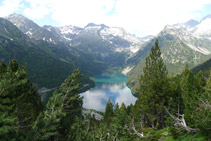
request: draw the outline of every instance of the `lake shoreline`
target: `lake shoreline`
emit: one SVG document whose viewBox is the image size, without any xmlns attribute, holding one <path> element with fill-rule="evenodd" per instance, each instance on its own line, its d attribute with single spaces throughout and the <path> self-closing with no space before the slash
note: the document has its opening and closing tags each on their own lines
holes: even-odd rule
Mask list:
<svg viewBox="0 0 211 141">
<path fill-rule="evenodd" d="M 137 98 L 134 94 L 133 96 L 131 89 L 126 85 L 128 80 L 128 77 L 125 75 L 121 73 L 99 73 L 94 76 L 95 87 L 90 89 L 86 92 L 79 94 L 84 97 L 83 102 L 83 107 L 87 109 L 94 109 L 98 111 L 104 112 L 107 101 L 110 99 L 114 105 L 118 102 L 120 106 L 123 103 L 127 106 L 131 104 L 134 104 Z"/>
</svg>

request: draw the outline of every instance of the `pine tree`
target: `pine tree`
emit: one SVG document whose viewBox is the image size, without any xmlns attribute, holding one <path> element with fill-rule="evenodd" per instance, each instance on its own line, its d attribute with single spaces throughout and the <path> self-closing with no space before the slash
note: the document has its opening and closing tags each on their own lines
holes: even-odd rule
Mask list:
<svg viewBox="0 0 211 141">
<path fill-rule="evenodd" d="M 178 75 L 174 76 L 173 75 L 170 79 L 170 97 L 168 102 L 169 106 L 168 108 L 170 112 L 171 113 L 175 115 L 178 115 L 178 113 L 183 114 L 184 112 L 184 103 L 182 97 L 182 92 L 180 84 L 180 76 Z"/>
<path fill-rule="evenodd" d="M 208 93 L 211 93 L 211 69 L 210 72 L 208 80 L 207 79 L 206 84 L 205 88 Z"/>
<path fill-rule="evenodd" d="M 62 127 L 61 126 L 62 119 L 66 116 L 65 112 L 62 106 L 62 99 L 61 94 L 55 91 L 53 95 L 49 100 L 46 106 L 46 110 L 42 113 L 39 116 L 33 126 L 32 133 L 31 131 L 31 136 L 33 139 L 34 140 L 57 140 L 61 138 L 61 133 L 60 135 L 59 131 Z"/>
<path fill-rule="evenodd" d="M 74 132 L 75 128 L 79 124 L 81 124 L 78 119 L 82 117 L 82 97 L 78 94 L 78 90 L 80 87 L 80 81 L 81 75 L 78 69 L 74 70 L 72 74 L 61 84 L 59 91 L 55 91 L 53 96 L 50 99 L 47 104 L 46 109 L 43 114 L 41 114 L 35 123 L 33 127 L 33 131 L 32 134 L 34 134 L 34 138 L 36 139 L 43 140 L 76 140 L 76 136 Z"/>
<path fill-rule="evenodd" d="M 12 80 L 8 71 L 7 67 L 3 61 L 1 62 L 0 71 L 0 126 L 0 138 L 4 140 L 15 139 L 17 136 L 16 127 L 15 129 L 15 124 L 17 120 L 17 118 L 14 113 L 15 109 L 15 97 L 12 96 L 11 93 L 10 89 L 11 85 L 10 83 Z M 9 136 L 12 135 L 14 136 Z"/>
<path fill-rule="evenodd" d="M 120 108 L 121 111 L 126 111 L 126 107 L 124 103 L 123 102 Z"/>
<path fill-rule="evenodd" d="M 118 117 L 118 123 L 123 129 L 124 127 L 124 126 L 127 122 L 127 120 L 129 124 L 128 118 L 127 111 L 126 107 L 124 103 L 121 104 L 123 105 L 121 105 L 119 113 L 117 117 Z"/>
<path fill-rule="evenodd" d="M 80 73 L 79 69 L 75 69 L 72 74 L 63 82 L 60 88 L 61 94 L 63 99 L 63 103 L 62 105 L 65 111 L 71 120 L 73 120 L 75 116 L 81 116 L 82 112 L 82 98 L 78 93 L 80 92 L 78 91 L 81 85 L 80 78 L 81 80 L 82 75 Z"/>
<path fill-rule="evenodd" d="M 62 98 L 63 102 L 62 101 L 62 106 L 66 114 L 66 116 L 63 120 L 63 128 L 61 131 L 61 133 L 69 136 L 70 139 L 72 137 L 70 137 L 72 133 L 71 127 L 77 117 L 82 117 L 82 101 L 83 97 L 80 96 L 78 92 L 79 88 L 80 88 L 81 84 L 80 80 L 82 76 L 80 73 L 79 69 L 77 69 L 73 71 L 73 72 L 62 84 L 60 88 Z"/>
<path fill-rule="evenodd" d="M 200 129 L 200 133 L 201 132 L 209 138 L 211 138 L 211 119 L 210 121 L 211 117 L 211 70 L 210 73 L 208 80 L 206 81 L 205 90 L 203 94 L 199 97 L 197 97 L 198 102 L 198 106 L 193 113 L 194 113 L 194 120 L 193 118 L 196 127 Z"/>
<path fill-rule="evenodd" d="M 13 132 L 13 135 L 23 133 L 28 133 L 31 128 L 32 124 L 36 119 L 42 109 L 42 106 L 40 97 L 36 90 L 33 86 L 29 81 L 27 77 L 26 71 L 26 67 L 20 68 L 16 59 L 14 59 L 9 62 L 8 68 L 2 61 L 0 67 L 0 71 L 1 69 L 0 76 L 0 110 L 1 114 L 0 115 L 0 120 L 2 127 L 0 127 L 0 136 L 10 136 L 10 133 Z"/>
<path fill-rule="evenodd" d="M 199 71 L 196 75 L 196 78 L 200 87 L 200 88 L 203 92 L 203 86 L 204 88 L 206 84 L 206 80 L 202 72 L 203 71 Z"/>
<path fill-rule="evenodd" d="M 104 116 L 104 120 L 108 123 L 110 122 L 113 115 L 113 105 L 110 99 L 109 99 L 106 105 Z"/>
<path fill-rule="evenodd" d="M 183 72 L 182 71 L 180 86 L 181 86 L 182 98 L 184 102 L 184 106 L 185 106 L 184 110 L 186 121 L 190 127 L 194 125 L 194 114 L 195 116 L 194 110 L 197 108 L 198 104 L 198 97 L 200 97 L 200 95 L 201 89 L 199 84 L 196 78 L 191 70 L 190 71 L 187 65 L 186 66 Z"/>
<path fill-rule="evenodd" d="M 146 58 L 145 66 L 143 69 L 143 73 L 140 78 L 140 91 L 138 96 L 141 107 L 142 114 L 145 114 L 145 117 L 151 122 L 147 122 L 153 127 L 159 126 L 162 128 L 166 127 L 165 126 L 164 119 L 165 121 L 164 112 L 164 105 L 165 107 L 168 99 L 169 89 L 169 85 L 168 76 L 167 78 L 168 73 L 165 65 L 161 56 L 161 52 L 158 46 L 158 40 L 156 40 L 155 44 L 151 49 L 150 55 Z"/>
<path fill-rule="evenodd" d="M 119 105 L 120 104 L 116 103 L 114 111 L 114 114 L 118 113 L 120 109 L 119 110 Z"/>
</svg>

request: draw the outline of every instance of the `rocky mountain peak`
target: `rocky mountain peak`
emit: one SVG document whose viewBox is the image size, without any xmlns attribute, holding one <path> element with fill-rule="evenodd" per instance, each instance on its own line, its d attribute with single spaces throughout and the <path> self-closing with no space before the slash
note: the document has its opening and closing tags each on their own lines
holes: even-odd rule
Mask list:
<svg viewBox="0 0 211 141">
<path fill-rule="evenodd" d="M 5 18 L 11 22 L 23 32 L 23 33 L 36 40 L 42 40 L 53 43 L 55 44 L 58 40 L 52 33 L 47 30 L 41 27 L 31 20 L 27 18 L 20 14 L 12 13 L 14 14 L 12 14 Z"/>
<path fill-rule="evenodd" d="M 211 19 L 211 14 L 208 15 L 203 18 L 202 19 L 200 22 L 200 23 L 207 19 Z"/>
</svg>

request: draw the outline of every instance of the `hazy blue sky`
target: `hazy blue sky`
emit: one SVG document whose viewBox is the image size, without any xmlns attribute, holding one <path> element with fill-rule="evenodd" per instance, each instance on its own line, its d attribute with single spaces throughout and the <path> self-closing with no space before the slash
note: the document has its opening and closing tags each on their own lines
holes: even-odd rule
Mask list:
<svg viewBox="0 0 211 141">
<path fill-rule="evenodd" d="M 165 25 L 169 24 L 173 24 L 186 21 L 190 19 L 195 19 L 199 21 L 205 16 L 211 13 L 211 0 L 0 0 L 0 17 L 3 17 L 15 12 L 16 13 L 21 14 L 31 19 L 40 25 L 51 25 L 56 26 L 69 25 L 73 25 L 83 27 L 91 22 L 98 24 L 102 23 L 111 26 L 116 26 L 125 28 L 126 30 L 139 36 L 143 36 L 151 34 L 155 35 L 163 29 Z"/>
</svg>

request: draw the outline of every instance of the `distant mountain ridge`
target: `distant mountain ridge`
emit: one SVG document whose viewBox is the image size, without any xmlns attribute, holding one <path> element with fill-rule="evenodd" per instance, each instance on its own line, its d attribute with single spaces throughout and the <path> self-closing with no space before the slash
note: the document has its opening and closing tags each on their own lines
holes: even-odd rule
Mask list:
<svg viewBox="0 0 211 141">
<path fill-rule="evenodd" d="M 46 54 L 53 53 L 53 56 L 63 62 L 71 63 L 74 68 L 79 66 L 83 70 L 89 74 L 93 74 L 96 72 L 105 71 L 119 72 L 124 70 L 124 73 L 129 75 L 129 85 L 134 90 L 134 85 L 138 86 L 138 79 L 144 66 L 145 58 L 149 53 L 152 46 L 156 38 L 159 40 L 159 45 L 162 53 L 162 57 L 167 66 L 170 74 L 181 72 L 186 63 L 192 68 L 204 62 L 210 58 L 211 50 L 211 16 L 209 15 L 204 18 L 199 22 L 194 20 L 190 20 L 186 22 L 173 25 L 168 25 L 156 36 L 151 35 L 144 37 L 137 37 L 120 27 L 111 27 L 101 24 L 89 23 L 83 28 L 71 25 L 59 27 L 55 27 L 48 25 L 41 27 L 32 21 L 21 15 L 17 14 L 13 14 L 5 17 L 20 29 L 26 36 L 21 36 L 30 42 L 37 44 L 42 44 L 42 47 L 47 45 L 47 49 L 44 47 Z M 91 69 L 86 70 L 89 65 L 94 67 Z M 9 36 L 9 33 L 4 33 L 3 36 Z M 0 28 L 2 32 L 6 29 Z M 11 39 L 13 37 L 16 35 L 11 35 Z M 94 69 L 96 64 L 98 68 Z M 93 68 L 95 71 L 92 72 Z"/>
<path fill-rule="evenodd" d="M 105 63 L 108 67 L 109 66 L 121 69 L 125 65 L 125 61 L 133 54 L 139 50 L 144 41 L 132 34 L 126 31 L 122 28 L 116 27 L 109 27 L 103 24 L 99 25 L 92 23 L 87 24 L 84 28 L 82 28 L 70 25 L 59 27 L 47 26 L 39 27 L 37 24 L 21 15 L 17 14 L 13 14 L 5 17 L 20 29 L 20 30 L 31 38 L 37 40 L 41 40 L 46 41 L 53 44 L 58 44 L 63 43 L 71 48 L 74 48 L 82 52 L 86 51 L 89 54 L 96 58 L 96 61 Z"/>
<path fill-rule="evenodd" d="M 50 88 L 58 86 L 73 69 L 79 67 L 84 74 L 91 76 L 94 74 L 105 71 L 109 69 L 117 68 L 118 71 L 124 67 L 126 59 L 133 53 L 132 49 L 138 50 L 142 41 L 133 35 L 120 28 L 111 28 L 105 25 L 98 25 L 91 23 L 86 26 L 87 27 L 81 28 L 70 25 L 61 27 L 45 26 L 41 27 L 32 21 L 19 14 L 11 14 L 1 21 L 6 24 L 1 25 L 0 32 L 2 38 L 1 60 L 5 60 L 6 62 L 15 57 L 17 58 L 21 65 L 27 64 L 30 80 L 38 85 L 38 87 L 45 87 Z M 8 41 L 10 44 L 6 44 Z"/>
<path fill-rule="evenodd" d="M 115 46 L 119 48 L 120 49 L 116 49 L 117 52 L 120 52 L 124 49 L 122 48 L 123 45 L 125 50 L 126 48 L 130 51 L 135 52 L 140 48 L 140 46 L 144 41 L 143 39 L 143 41 L 139 38 L 129 33 L 122 28 L 116 27 L 109 27 L 103 24 L 99 25 L 92 23 L 86 24 L 88 25 L 83 28 L 82 28 L 70 25 L 66 26 L 58 27 L 48 26 L 46 25 L 40 28 L 37 24 L 23 16 L 19 14 L 14 13 L 6 17 L 6 18 L 19 28 L 22 32 L 26 34 L 31 38 L 35 39 L 36 40 L 42 40 L 50 42 L 55 44 L 59 42 L 59 41 L 68 43 L 72 46 L 71 41 L 75 39 L 75 38 L 79 38 L 80 34 L 85 34 L 94 33 L 102 39 L 108 42 L 113 46 Z M 120 45 L 119 44 L 118 46 L 119 42 L 121 42 Z"/>
<path fill-rule="evenodd" d="M 201 22 L 199 22 L 195 20 L 192 19 L 184 23 L 181 23 L 175 24 L 172 26 L 181 26 L 187 29 L 190 28 L 194 27 L 200 23 Z"/>
<path fill-rule="evenodd" d="M 68 25 L 70 26 L 56 27 L 48 26 L 44 26 L 44 28 L 51 32 L 60 36 L 65 40 L 68 42 L 70 42 L 71 45 L 75 46 L 75 45 L 73 40 L 76 39 L 80 38 L 80 36 L 87 35 L 93 35 L 109 43 L 114 46 L 118 47 L 120 48 L 115 51 L 120 52 L 122 48 L 120 47 L 124 46 L 124 49 L 128 48 L 127 49 L 133 52 L 136 52 L 140 47 L 140 46 L 143 42 L 143 41 L 134 35 L 131 34 L 126 31 L 122 28 L 116 27 L 109 27 L 103 24 L 99 25 L 92 23 L 87 24 L 84 28 L 80 28 L 75 26 Z M 72 45 L 71 43 L 72 40 Z"/>
<path fill-rule="evenodd" d="M 17 58 L 18 62 L 22 65 L 27 65 L 27 70 L 30 80 L 39 88 L 45 87 L 46 88 L 51 88 L 59 86 L 70 73 L 76 68 L 81 68 L 81 72 L 87 76 L 91 76 L 98 72 L 102 71 L 107 67 L 101 63 L 95 62 L 93 57 L 74 48 L 69 48 L 64 44 L 61 43 L 57 44 L 53 44 L 46 41 L 40 40 L 35 40 L 30 38 L 10 22 L 6 19 L 0 18 L 0 59 L 5 61 L 7 64 L 12 58 Z M 88 78 L 87 80 L 85 83 L 88 83 Z"/>
<path fill-rule="evenodd" d="M 191 33 L 196 36 L 209 39 L 211 40 L 211 25 L 210 27 L 211 21 L 211 14 L 209 15 L 208 15 L 201 19 L 200 22 L 194 20 L 190 20 L 184 23 L 173 25 L 177 27 L 182 27 L 184 28 Z"/>
</svg>

